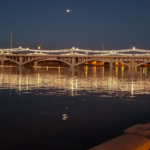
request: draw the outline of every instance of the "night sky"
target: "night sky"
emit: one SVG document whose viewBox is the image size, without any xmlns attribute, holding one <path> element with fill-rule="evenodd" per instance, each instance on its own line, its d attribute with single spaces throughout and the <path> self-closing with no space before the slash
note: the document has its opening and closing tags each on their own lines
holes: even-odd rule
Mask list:
<svg viewBox="0 0 150 150">
<path fill-rule="evenodd" d="M 105 49 L 118 49 L 131 48 L 134 46 L 137 48 L 150 49 L 150 0 L 0 0 L 0 48 L 9 48 L 10 32 L 14 33 L 13 34 L 13 47 L 18 47 L 20 46 L 32 48 L 36 48 L 40 45 L 44 49 L 62 49 L 67 48 L 76 47 L 84 49 L 102 49 L 102 44 L 105 43 Z M 66 12 L 67 9 L 72 9 L 73 11 L 69 13 Z"/>
</svg>

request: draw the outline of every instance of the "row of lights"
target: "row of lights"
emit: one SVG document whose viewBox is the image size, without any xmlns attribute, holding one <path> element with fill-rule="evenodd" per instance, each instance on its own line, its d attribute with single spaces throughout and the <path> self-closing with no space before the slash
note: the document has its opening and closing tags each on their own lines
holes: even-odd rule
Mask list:
<svg viewBox="0 0 150 150">
<path fill-rule="evenodd" d="M 74 49 L 78 50 L 78 48 L 72 47 L 72 49 Z M 42 47 L 38 46 L 38 50 L 42 49 L 40 48 Z M 133 51 L 134 50 L 137 48 L 133 47 Z M 21 47 L 20 45 L 19 49 L 23 48 Z M 29 49 L 28 47 L 27 49 Z"/>
<path fill-rule="evenodd" d="M 72 47 L 72 49 L 74 49 L 78 50 L 78 48 Z M 135 50 L 137 48 L 134 47 L 131 49 Z"/>
<path fill-rule="evenodd" d="M 72 47 L 72 49 L 74 49 L 78 50 L 78 48 Z"/>
<path fill-rule="evenodd" d="M 38 46 L 38 50 L 42 49 L 40 48 L 42 47 Z M 21 45 L 19 48 L 20 49 L 22 49 Z M 30 48 L 27 47 L 26 49 L 28 50 Z"/>
</svg>

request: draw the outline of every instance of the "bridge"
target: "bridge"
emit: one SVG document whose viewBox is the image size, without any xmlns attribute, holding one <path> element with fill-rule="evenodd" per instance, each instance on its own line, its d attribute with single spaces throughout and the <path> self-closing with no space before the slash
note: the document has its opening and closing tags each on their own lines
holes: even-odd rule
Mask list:
<svg viewBox="0 0 150 150">
<path fill-rule="evenodd" d="M 134 46 L 132 49 L 112 50 L 89 50 L 74 48 L 74 47 L 70 49 L 52 50 L 45 50 L 33 49 L 18 47 L 20 48 L 6 49 L 0 49 L 0 62 L 1 66 L 3 66 L 5 61 L 10 61 L 15 63 L 16 65 L 21 66 L 32 63 L 34 63 L 34 67 L 38 65 L 38 62 L 49 61 L 57 61 L 62 62 L 66 64 L 71 67 L 76 67 L 87 62 L 94 61 L 106 62 L 110 64 L 110 68 L 112 68 L 113 64 L 114 63 L 120 63 L 132 68 L 138 67 L 142 65 L 150 63 L 150 50 L 136 49 Z"/>
</svg>

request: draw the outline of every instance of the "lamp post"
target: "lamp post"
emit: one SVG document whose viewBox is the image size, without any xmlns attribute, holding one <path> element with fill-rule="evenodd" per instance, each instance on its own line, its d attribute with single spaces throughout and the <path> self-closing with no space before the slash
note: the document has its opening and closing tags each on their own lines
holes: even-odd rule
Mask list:
<svg viewBox="0 0 150 150">
<path fill-rule="evenodd" d="M 38 46 L 38 50 L 41 50 L 41 48 L 42 47 Z"/>
</svg>

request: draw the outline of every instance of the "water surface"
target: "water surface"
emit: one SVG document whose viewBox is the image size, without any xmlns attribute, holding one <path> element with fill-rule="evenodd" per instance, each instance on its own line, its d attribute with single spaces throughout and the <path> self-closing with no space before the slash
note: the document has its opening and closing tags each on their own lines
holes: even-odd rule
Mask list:
<svg viewBox="0 0 150 150">
<path fill-rule="evenodd" d="M 149 98 L 150 88 L 150 68 L 146 67 L 140 67 L 133 70 L 127 67 L 114 67 L 112 71 L 107 67 L 102 67 L 94 66 L 92 67 L 86 66 L 74 69 L 59 67 L 58 68 L 52 67 L 38 68 L 0 67 L 0 121 L 1 119 L 0 130 L 1 134 L 0 141 L 1 149 L 17 149 L 21 150 L 30 149 L 50 149 L 55 150 L 59 149 L 70 150 L 82 150 L 87 149 L 115 137 L 123 133 L 123 130 L 135 124 L 149 122 L 149 118 L 150 112 L 149 108 L 150 104 Z"/>
</svg>

